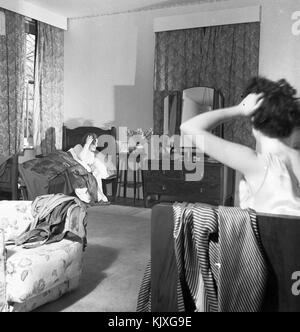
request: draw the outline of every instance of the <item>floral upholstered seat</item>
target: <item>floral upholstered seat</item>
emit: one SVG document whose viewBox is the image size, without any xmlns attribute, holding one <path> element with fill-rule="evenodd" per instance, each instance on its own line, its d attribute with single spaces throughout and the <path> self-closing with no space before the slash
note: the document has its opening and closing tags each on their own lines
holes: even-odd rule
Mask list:
<svg viewBox="0 0 300 332">
<path fill-rule="evenodd" d="M 9 245 L 9 242 L 14 240 L 19 235 L 26 231 L 33 219 L 31 212 L 31 202 L 19 201 L 21 202 L 6 202 L 0 202 L 0 312 L 2 307 L 2 311 L 30 311 L 48 302 L 56 299 L 65 293 L 78 287 L 82 271 L 83 246 L 81 242 L 74 239 L 65 239 L 59 242 L 45 245 L 36 248 L 26 249 L 19 246 Z"/>
</svg>

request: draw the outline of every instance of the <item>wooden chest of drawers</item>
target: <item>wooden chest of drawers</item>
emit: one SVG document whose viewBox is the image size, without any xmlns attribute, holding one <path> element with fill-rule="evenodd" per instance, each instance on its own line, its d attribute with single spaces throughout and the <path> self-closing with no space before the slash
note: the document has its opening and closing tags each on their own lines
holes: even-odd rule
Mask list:
<svg viewBox="0 0 300 332">
<path fill-rule="evenodd" d="M 145 202 L 151 196 L 157 196 L 157 202 L 165 201 L 176 202 L 189 202 L 194 203 L 198 202 L 216 205 L 232 206 L 234 201 L 234 183 L 235 179 L 233 170 L 219 163 L 205 161 L 202 175 L 193 181 L 188 181 L 188 176 L 193 174 L 193 171 L 188 171 L 189 167 L 182 166 L 180 170 L 176 170 L 174 162 L 171 162 L 169 170 L 165 170 L 161 161 L 152 162 L 148 161 L 148 170 L 143 169 L 144 194 Z"/>
</svg>

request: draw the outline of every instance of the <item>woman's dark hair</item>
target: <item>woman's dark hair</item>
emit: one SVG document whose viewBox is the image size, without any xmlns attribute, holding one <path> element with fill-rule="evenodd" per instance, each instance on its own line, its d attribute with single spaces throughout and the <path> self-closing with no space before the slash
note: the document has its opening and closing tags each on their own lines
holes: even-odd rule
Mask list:
<svg viewBox="0 0 300 332">
<path fill-rule="evenodd" d="M 287 81 L 283 79 L 276 82 L 267 79 L 263 77 L 255 77 L 249 83 L 244 94 L 245 96 L 251 93 L 264 93 L 264 101 L 261 107 L 256 112 L 252 118 L 252 121 L 254 128 L 260 131 L 267 136 L 273 138 L 286 138 L 290 136 L 295 128 L 300 125 L 300 110 L 299 103 L 295 97 L 297 92 Z"/>
<path fill-rule="evenodd" d="M 94 137 L 93 138 L 93 140 L 92 144 L 96 144 L 98 138 L 97 134 L 93 133 L 88 133 L 84 135 L 82 139 L 82 145 L 83 147 L 86 143 L 87 138 L 90 136 Z"/>
</svg>

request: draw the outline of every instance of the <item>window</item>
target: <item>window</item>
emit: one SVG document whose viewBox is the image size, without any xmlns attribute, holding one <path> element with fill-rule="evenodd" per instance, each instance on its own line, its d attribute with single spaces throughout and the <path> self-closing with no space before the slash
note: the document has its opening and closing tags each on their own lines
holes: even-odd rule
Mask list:
<svg viewBox="0 0 300 332">
<path fill-rule="evenodd" d="M 24 104 L 25 120 L 24 143 L 25 147 L 33 146 L 33 118 L 34 96 L 34 87 L 35 67 L 36 47 L 37 25 L 35 20 L 30 19 L 26 19 L 25 27 L 26 35 L 26 52 L 25 75 L 25 93 Z"/>
</svg>

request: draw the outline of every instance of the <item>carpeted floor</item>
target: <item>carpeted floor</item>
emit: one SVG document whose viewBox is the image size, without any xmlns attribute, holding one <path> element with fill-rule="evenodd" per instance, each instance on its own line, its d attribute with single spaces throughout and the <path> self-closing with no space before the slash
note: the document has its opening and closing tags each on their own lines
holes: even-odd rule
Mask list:
<svg viewBox="0 0 300 332">
<path fill-rule="evenodd" d="M 85 253 L 83 274 L 80 288 L 73 292 L 64 296 L 57 301 L 46 305 L 36 311 L 44 312 L 134 312 L 136 308 L 137 296 L 147 262 L 150 258 L 150 220 L 151 210 L 149 209 L 111 205 L 111 206 L 95 207 L 88 209 L 88 247 Z"/>
</svg>

